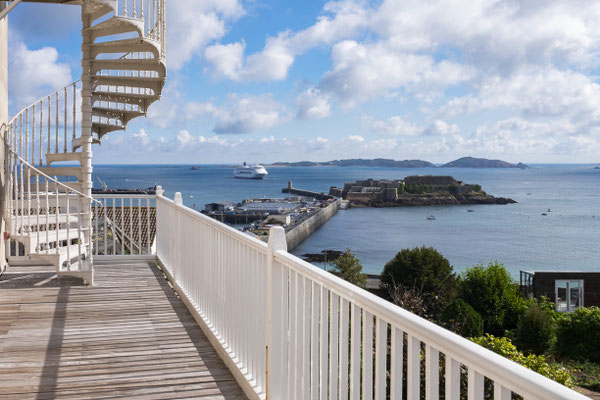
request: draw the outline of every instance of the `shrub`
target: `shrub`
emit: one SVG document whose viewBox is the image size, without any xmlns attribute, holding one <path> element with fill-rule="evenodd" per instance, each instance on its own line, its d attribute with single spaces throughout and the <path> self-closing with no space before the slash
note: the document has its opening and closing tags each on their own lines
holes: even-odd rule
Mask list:
<svg viewBox="0 0 600 400">
<path fill-rule="evenodd" d="M 477 311 L 483 319 L 485 332 L 497 335 L 504 335 L 505 330 L 516 328 L 519 316 L 526 308 L 525 301 L 521 295 L 517 284 L 506 270 L 503 265 L 494 261 L 487 266 L 480 264 L 466 270 L 461 276 L 460 289 L 460 297 Z"/>
<path fill-rule="evenodd" d="M 556 346 L 556 350 L 563 356 L 567 358 L 578 358 L 596 362 L 600 362 L 600 308 L 596 307 L 583 308 L 583 306 L 568 314 L 564 314 L 559 317 L 556 335 L 557 339 Z"/>
<path fill-rule="evenodd" d="M 449 261 L 433 248 L 421 247 L 410 249 L 405 249 L 396 254 L 396 256 L 385 265 L 381 278 L 382 287 L 389 289 L 399 285 L 421 294 L 427 309 L 431 314 L 433 318 L 437 319 L 442 310 L 455 299 L 457 280 Z"/>
<path fill-rule="evenodd" d="M 333 261 L 334 270 L 331 272 L 335 275 L 353 284 L 362 288 L 366 288 L 366 278 L 364 274 L 362 274 L 362 266 L 359 261 L 354 255 L 348 247 L 346 251 Z"/>
<path fill-rule="evenodd" d="M 543 354 L 550 351 L 555 341 L 555 332 L 556 324 L 550 312 L 541 307 L 535 302 L 521 315 L 515 331 L 515 343 L 519 349 L 526 352 L 538 354 Z"/>
<path fill-rule="evenodd" d="M 461 299 L 457 299 L 447 306 L 442 314 L 441 319 L 445 324 L 447 328 L 465 337 L 477 337 L 483 335 L 483 320 L 480 314 L 476 311 L 467 303 Z"/>
<path fill-rule="evenodd" d="M 526 356 L 516 348 L 508 338 L 504 337 L 496 337 L 487 333 L 484 337 L 470 339 L 480 345 L 528 368 L 544 376 L 554 380 L 568 387 L 573 387 L 573 379 L 570 371 L 554 363 L 548 363 L 545 357 L 531 354 Z"/>
</svg>

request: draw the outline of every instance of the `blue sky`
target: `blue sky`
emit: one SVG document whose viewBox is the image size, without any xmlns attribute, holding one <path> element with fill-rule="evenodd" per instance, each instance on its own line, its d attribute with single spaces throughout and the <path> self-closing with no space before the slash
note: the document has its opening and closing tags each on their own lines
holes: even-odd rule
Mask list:
<svg viewBox="0 0 600 400">
<path fill-rule="evenodd" d="M 127 132 L 111 133 L 94 152 L 96 163 L 207 163 L 262 162 L 386 157 L 444 162 L 467 155 L 527 162 L 599 162 L 600 146 L 600 87 L 598 79 L 600 52 L 600 6 L 597 1 L 471 0 L 396 0 L 362 1 L 172 0 L 168 3 L 168 82 L 161 101 L 153 105 L 147 117 L 130 122 Z M 30 102 L 77 79 L 80 73 L 80 19 L 78 6 L 20 4 L 9 16 L 10 47 L 9 51 L 10 109 L 13 113 Z"/>
</svg>

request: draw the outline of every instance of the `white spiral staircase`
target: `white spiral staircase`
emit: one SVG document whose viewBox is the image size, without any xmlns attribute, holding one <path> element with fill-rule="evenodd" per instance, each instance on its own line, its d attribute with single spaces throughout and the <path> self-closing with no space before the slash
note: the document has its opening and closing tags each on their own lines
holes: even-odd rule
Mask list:
<svg viewBox="0 0 600 400">
<path fill-rule="evenodd" d="M 82 11 L 82 76 L 80 80 L 45 97 L 19 112 L 2 130 L 6 153 L 7 185 L 4 214 L 13 250 L 32 259 L 44 260 L 55 266 L 57 274 L 82 277 L 87 283 L 93 284 L 92 249 L 93 245 L 92 202 L 92 144 L 100 144 L 104 135 L 114 131 L 125 130 L 129 121 L 137 117 L 146 115 L 149 106 L 160 98 L 166 77 L 165 36 L 165 0 L 84 0 L 80 2 Z"/>
</svg>

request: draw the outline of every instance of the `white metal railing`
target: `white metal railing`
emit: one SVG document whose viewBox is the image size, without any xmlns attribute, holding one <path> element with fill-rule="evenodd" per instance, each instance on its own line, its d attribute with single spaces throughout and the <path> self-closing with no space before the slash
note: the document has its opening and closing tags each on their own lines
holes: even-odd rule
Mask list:
<svg viewBox="0 0 600 400">
<path fill-rule="evenodd" d="M 61 247 L 65 247 L 67 263 L 64 269 L 71 270 L 71 260 L 77 259 L 78 265 L 82 265 L 82 259 L 91 254 L 91 243 L 86 240 L 80 221 L 90 216 L 86 209 L 94 200 L 65 183 L 47 175 L 17 154 L 11 140 L 6 140 L 6 148 L 7 184 L 5 210 L 8 231 L 11 238 L 17 238 L 8 248 L 8 258 L 22 257 L 32 253 L 43 254 L 59 253 Z"/>
<path fill-rule="evenodd" d="M 166 13 L 165 0 L 118 0 L 117 15 L 131 18 L 139 20 L 143 22 L 143 33 L 145 37 L 158 41 L 161 45 L 161 57 L 165 58 L 166 30 Z"/>
<path fill-rule="evenodd" d="M 98 201 L 93 206 L 93 217 L 92 224 L 94 231 L 93 244 L 94 242 L 93 254 L 107 256 L 146 255 L 154 255 L 154 241 L 156 229 L 156 195 L 120 194 L 94 194 L 94 199 Z"/>
<path fill-rule="evenodd" d="M 173 202 L 157 192 L 157 255 L 159 260 L 228 356 L 228 365 L 243 375 L 255 398 L 284 399 L 421 399 L 438 399 L 442 393 L 446 399 L 484 399 L 484 380 L 492 381 L 494 400 L 509 400 L 514 392 L 529 400 L 586 399 L 582 395 L 500 356 L 287 253 L 283 228 L 272 228 L 269 246 L 182 205 L 179 193 Z"/>
<path fill-rule="evenodd" d="M 44 159 L 47 154 L 57 154 L 71 152 L 71 142 L 78 136 L 78 126 L 81 119 L 80 98 L 80 79 L 46 96 L 24 108 L 10 120 L 5 129 L 5 141 L 15 153 L 34 166 L 40 167 L 44 166 Z"/>
</svg>

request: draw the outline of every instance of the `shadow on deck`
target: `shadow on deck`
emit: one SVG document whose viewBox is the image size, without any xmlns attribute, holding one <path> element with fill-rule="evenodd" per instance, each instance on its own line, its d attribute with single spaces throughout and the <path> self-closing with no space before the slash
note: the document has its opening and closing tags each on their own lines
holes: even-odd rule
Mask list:
<svg viewBox="0 0 600 400">
<path fill-rule="evenodd" d="M 96 267 L 96 287 L 83 286 L 80 280 L 63 277 L 57 279 L 49 267 L 10 267 L 0 279 L 0 399 L 104 399 L 127 398 L 160 399 L 200 398 L 205 399 L 245 399 L 244 394 L 195 321 L 157 268 L 147 263 L 137 263 L 100 265 Z"/>
</svg>

